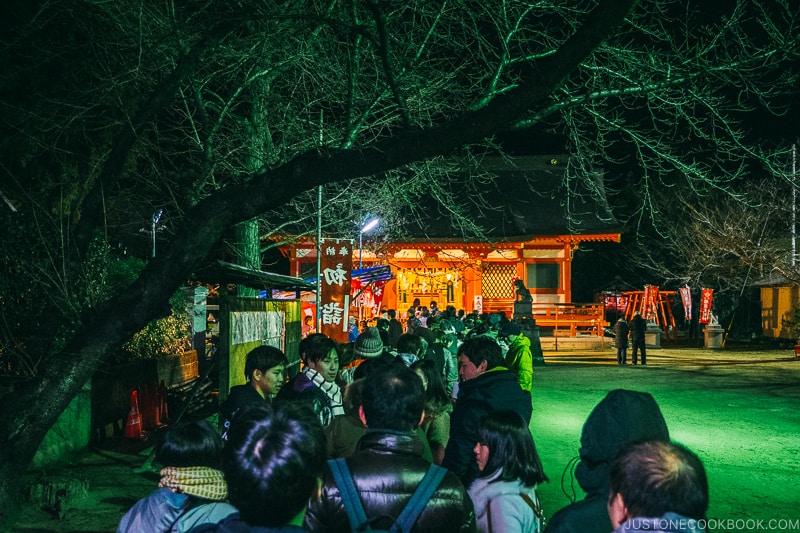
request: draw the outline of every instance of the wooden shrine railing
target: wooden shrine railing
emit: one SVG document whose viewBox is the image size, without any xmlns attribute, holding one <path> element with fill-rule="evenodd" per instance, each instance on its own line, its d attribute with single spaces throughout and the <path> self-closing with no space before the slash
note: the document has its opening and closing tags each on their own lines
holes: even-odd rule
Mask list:
<svg viewBox="0 0 800 533">
<path fill-rule="evenodd" d="M 533 315 L 537 325 L 541 328 L 552 328 L 554 336 L 567 336 L 574 337 L 581 333 L 587 333 L 597 336 L 604 336 L 603 329 L 609 324 L 604 318 L 604 304 L 539 304 L 533 303 Z"/>
<path fill-rule="evenodd" d="M 604 305 L 600 303 L 585 304 L 573 303 L 568 304 L 554 303 L 532 303 L 532 309 L 533 317 L 536 321 L 537 326 L 551 330 L 553 336 L 566 336 L 575 337 L 581 334 L 588 334 L 598 336 L 604 336 L 604 328 L 609 325 L 604 316 Z M 513 318 L 513 300 L 483 299 L 483 310 L 487 312 L 505 312 L 509 318 Z"/>
</svg>

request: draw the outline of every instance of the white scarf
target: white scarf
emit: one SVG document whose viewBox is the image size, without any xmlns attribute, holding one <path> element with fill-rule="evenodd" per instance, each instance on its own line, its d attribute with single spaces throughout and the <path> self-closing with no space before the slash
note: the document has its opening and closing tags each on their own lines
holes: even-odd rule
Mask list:
<svg viewBox="0 0 800 533">
<path fill-rule="evenodd" d="M 334 382 L 327 382 L 320 373 L 310 367 L 306 366 L 303 370 L 304 375 L 316 386 L 325 393 L 329 399 L 333 415 L 336 416 L 344 415 L 343 402 L 342 394 L 339 386 Z"/>
</svg>

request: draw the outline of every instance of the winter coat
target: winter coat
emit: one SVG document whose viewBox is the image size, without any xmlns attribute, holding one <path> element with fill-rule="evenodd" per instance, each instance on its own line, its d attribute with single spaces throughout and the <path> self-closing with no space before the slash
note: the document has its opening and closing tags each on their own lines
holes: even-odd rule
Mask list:
<svg viewBox="0 0 800 533">
<path fill-rule="evenodd" d="M 663 517 L 638 517 L 629 519 L 617 528 L 613 533 L 641 533 L 645 532 L 652 533 L 704 533 L 705 530 L 698 526 L 697 520 L 688 518 L 675 513 L 668 512 Z"/>
<path fill-rule="evenodd" d="M 520 333 L 510 345 L 507 353 L 505 357 L 506 365 L 508 368 L 517 374 L 520 387 L 524 390 L 530 392 L 532 389 L 533 365 L 532 353 L 530 348 L 531 344 L 530 339 Z"/>
<path fill-rule="evenodd" d="M 330 400 L 327 395 L 308 378 L 304 373 L 300 372 L 293 377 L 290 382 L 283 386 L 274 399 L 276 405 L 288 401 L 303 401 L 310 405 L 320 421 L 323 427 L 327 427 L 332 421 L 334 417 L 333 410 Z"/>
<path fill-rule="evenodd" d="M 486 478 L 478 478 L 473 482 L 468 491 L 475 509 L 477 531 L 481 533 L 489 532 L 489 509 L 491 505 L 491 529 L 492 533 L 511 532 L 540 533 L 541 529 L 541 522 L 531 507 L 519 494 L 524 493 L 538 506 L 538 498 L 534 487 L 526 487 L 520 480 L 510 481 L 495 481 L 502 471 L 498 471 Z"/>
<path fill-rule="evenodd" d="M 392 348 L 396 347 L 397 342 L 399 338 L 403 333 L 403 327 L 401 322 L 396 319 L 389 319 L 389 342 Z"/>
<path fill-rule="evenodd" d="M 648 393 L 617 389 L 611 391 L 592 411 L 584 424 L 581 436 L 580 461 L 575 471 L 575 476 L 586 497 L 559 510 L 548 522 L 546 533 L 608 533 L 612 528 L 607 509 L 607 504 L 610 487 L 609 475 L 611 462 L 619 452 L 631 443 L 646 440 L 658 440 L 669 441 L 669 433 L 661 411 L 652 396 Z"/>
<path fill-rule="evenodd" d="M 327 455 L 329 459 L 344 457 L 349 457 L 356 451 L 359 439 L 368 431 L 365 425 L 353 414 L 334 417 L 332 423 L 325 429 L 327 445 Z M 428 463 L 433 462 L 432 451 L 425 431 L 421 426 L 414 430 L 415 435 L 424 445 L 422 456 Z"/>
<path fill-rule="evenodd" d="M 357 451 L 346 461 L 368 519 L 384 516 L 396 518 L 408 502 L 430 466 L 422 457 L 423 443 L 411 432 L 399 432 L 379 430 L 370 430 L 359 441 Z M 419 517 L 413 531 L 427 531 L 439 533 L 475 531 L 475 519 L 471 501 L 464 487 L 454 474 L 448 472 Z M 305 520 L 305 525 L 310 531 L 339 533 L 351 531 L 339 488 L 335 482 L 330 468 L 327 464 L 324 472 L 320 498 L 311 500 Z M 391 519 L 378 519 L 372 525 L 372 529 L 388 529 L 391 525 Z"/>
<path fill-rule="evenodd" d="M 458 380 L 457 355 L 452 350 L 457 349 L 457 344 L 454 342 L 452 347 L 444 350 L 444 356 L 445 356 L 443 373 L 446 381 L 446 387 L 448 394 L 452 392 L 453 386 Z"/>
<path fill-rule="evenodd" d="M 425 416 L 420 426 L 426 436 L 428 441 L 439 443 L 444 449 L 449 441 L 450 431 L 450 418 L 452 411 L 452 404 L 448 403 L 444 406 L 440 406 L 435 409 L 426 409 Z"/>
<path fill-rule="evenodd" d="M 297 526 L 290 526 L 290 525 L 274 527 L 251 526 L 242 520 L 238 513 L 232 515 L 215 525 L 207 525 L 194 529 L 189 533 L 300 533 L 307 532 L 307 529 Z"/>
<path fill-rule="evenodd" d="M 215 524 L 232 514 L 238 512 L 236 508 L 227 503 L 205 500 L 182 493 L 177 493 L 167 488 L 160 488 L 134 504 L 121 520 L 117 528 L 117 533 L 139 533 L 145 531 L 155 533 L 186 532 L 203 524 Z"/>
<path fill-rule="evenodd" d="M 349 457 L 355 450 L 359 439 L 366 432 L 366 428 L 357 416 L 357 414 L 347 414 L 343 416 L 335 417 L 331 424 L 325 429 L 327 446 L 327 456 L 329 459 L 341 457 Z"/>
<path fill-rule="evenodd" d="M 532 412 L 531 394 L 521 389 L 516 375 L 504 367 L 495 367 L 474 378 L 459 383 L 458 397 L 450 418 L 450 439 L 446 448 L 443 466 L 454 472 L 467 487 L 479 474 L 473 451 L 475 444 L 478 440 L 478 425 L 482 418 L 490 412 L 501 410 L 515 410 L 529 425 Z"/>
<path fill-rule="evenodd" d="M 628 343 L 629 327 L 626 321 L 619 319 L 614 326 L 615 341 L 617 348 L 628 348 Z"/>
<path fill-rule="evenodd" d="M 643 317 L 639 314 L 640 315 L 634 315 L 630 323 L 630 332 L 631 340 L 641 342 L 645 341 L 646 326 L 646 322 Z"/>
<path fill-rule="evenodd" d="M 228 397 L 220 407 L 220 414 L 219 418 L 220 424 L 220 430 L 223 440 L 227 440 L 227 433 L 230 427 L 231 422 L 240 409 L 248 405 L 259 404 L 270 404 L 270 400 L 261 396 L 252 385 L 248 384 L 234 386 L 230 389 Z"/>
</svg>

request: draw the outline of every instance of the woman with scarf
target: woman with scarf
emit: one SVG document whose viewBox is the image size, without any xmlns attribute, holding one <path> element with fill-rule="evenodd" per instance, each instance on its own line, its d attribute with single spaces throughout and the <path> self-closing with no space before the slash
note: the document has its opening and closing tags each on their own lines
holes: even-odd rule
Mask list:
<svg viewBox="0 0 800 533">
<path fill-rule="evenodd" d="M 478 532 L 493 533 L 514 531 L 538 533 L 543 529 L 543 515 L 535 489 L 538 483 L 548 480 L 543 471 L 540 459 L 528 426 L 515 411 L 495 411 L 483 418 L 478 429 L 479 440 L 474 449 L 478 468 L 481 473 L 469 488 L 469 494 L 474 504 Z"/>
<path fill-rule="evenodd" d="M 140 500 L 124 515 L 117 528 L 117 533 L 138 533 L 144 531 L 159 533 L 188 531 L 202 524 L 214 524 L 237 511 L 235 507 L 223 501 L 228 497 L 227 487 L 220 469 L 223 446 L 222 440 L 211 424 L 204 420 L 178 424 L 167 429 L 156 446 L 156 459 L 163 466 L 158 490 Z"/>
</svg>

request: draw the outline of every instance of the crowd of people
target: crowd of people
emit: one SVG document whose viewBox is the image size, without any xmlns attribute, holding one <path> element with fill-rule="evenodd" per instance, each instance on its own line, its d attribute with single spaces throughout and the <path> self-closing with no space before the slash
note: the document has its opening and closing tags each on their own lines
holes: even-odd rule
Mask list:
<svg viewBox="0 0 800 533">
<path fill-rule="evenodd" d="M 573 474 L 587 496 L 553 513 L 547 524 L 536 486 L 548 481 L 531 432 L 533 365 L 529 339 L 503 314 L 456 313 L 453 307 L 421 306 L 416 301 L 404 327 L 393 310 L 350 333 L 352 341 L 342 346 L 323 334 L 306 332 L 298 347 L 303 369 L 286 380 L 287 356 L 275 347 L 259 346 L 246 355 L 243 385 L 234 386 L 221 406 L 218 429 L 204 420 L 176 424 L 166 429 L 155 451 L 162 468 L 159 488 L 135 504 L 122 518 L 117 531 L 267 532 L 318 531 L 553 532 L 701 531 L 708 503 L 708 487 L 702 463 L 691 451 L 672 442 L 659 406 L 648 393 L 614 389 L 594 408 L 584 425 Z"/>
</svg>

